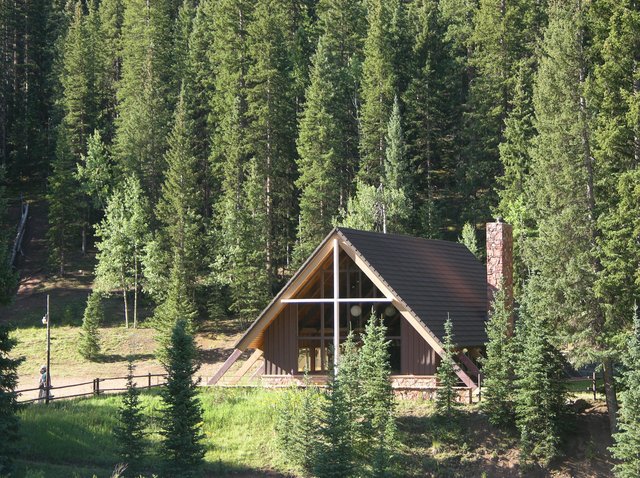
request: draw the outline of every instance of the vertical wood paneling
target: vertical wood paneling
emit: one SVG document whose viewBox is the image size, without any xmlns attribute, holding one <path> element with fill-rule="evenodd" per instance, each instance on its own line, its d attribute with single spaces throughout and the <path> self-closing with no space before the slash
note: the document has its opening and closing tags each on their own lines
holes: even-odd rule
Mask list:
<svg viewBox="0 0 640 478">
<path fill-rule="evenodd" d="M 436 370 L 435 357 L 435 352 L 416 330 L 403 318 L 401 326 L 401 373 L 408 375 L 434 375 Z"/>
<path fill-rule="evenodd" d="M 289 305 L 278 315 L 265 331 L 264 336 L 264 366 L 265 374 L 270 375 L 285 375 L 297 371 L 297 357 L 298 353 L 297 346 L 297 305 Z"/>
</svg>

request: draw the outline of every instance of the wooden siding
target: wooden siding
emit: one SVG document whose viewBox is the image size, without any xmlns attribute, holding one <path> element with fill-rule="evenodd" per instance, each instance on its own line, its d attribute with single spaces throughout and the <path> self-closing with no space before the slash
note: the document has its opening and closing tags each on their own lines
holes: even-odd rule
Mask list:
<svg viewBox="0 0 640 478">
<path fill-rule="evenodd" d="M 438 356 L 435 351 L 412 325 L 403 317 L 401 325 L 401 373 L 404 375 L 435 375 L 438 362 Z"/>
<path fill-rule="evenodd" d="M 292 304 L 285 307 L 282 311 L 267 328 L 264 333 L 264 375 L 288 375 L 297 371 L 297 356 L 298 352 L 297 341 L 297 304 Z"/>
</svg>

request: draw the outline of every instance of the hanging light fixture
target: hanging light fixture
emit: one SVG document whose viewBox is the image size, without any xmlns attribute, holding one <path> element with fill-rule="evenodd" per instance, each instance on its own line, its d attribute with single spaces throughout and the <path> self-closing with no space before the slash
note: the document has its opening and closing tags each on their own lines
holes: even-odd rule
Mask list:
<svg viewBox="0 0 640 478">
<path fill-rule="evenodd" d="M 351 315 L 355 317 L 359 317 L 361 315 L 362 311 L 361 307 L 358 305 L 353 305 L 350 309 Z"/>
<path fill-rule="evenodd" d="M 388 305 L 385 309 L 384 314 L 388 317 L 393 317 L 396 313 L 396 308 L 392 305 Z"/>
</svg>

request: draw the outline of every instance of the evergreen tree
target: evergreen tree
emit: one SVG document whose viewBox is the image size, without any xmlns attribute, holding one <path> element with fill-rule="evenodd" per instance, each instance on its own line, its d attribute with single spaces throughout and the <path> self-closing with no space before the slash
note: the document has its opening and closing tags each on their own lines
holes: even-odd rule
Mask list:
<svg viewBox="0 0 640 478">
<path fill-rule="evenodd" d="M 468 206 L 469 218 L 474 219 L 480 214 L 486 216 L 492 205 L 496 202 L 494 180 L 501 172 L 498 146 L 504 139 L 505 120 L 513 104 L 515 80 L 517 76 L 520 63 L 528 61 L 533 55 L 545 19 L 543 3 L 520 0 L 507 2 L 500 0 L 480 0 L 474 16 L 473 31 L 469 39 L 470 64 L 473 68 L 474 77 L 470 84 L 468 103 L 464 121 L 465 158 L 462 164 L 465 183 L 465 196 L 471 198 Z"/>
<path fill-rule="evenodd" d="M 515 365 L 515 403 L 516 425 L 520 434 L 521 461 L 525 463 L 535 461 L 547 465 L 549 461 L 558 454 L 561 436 L 561 421 L 566 418 L 566 391 L 565 387 L 562 356 L 552 342 L 553 336 L 547 320 L 537 314 L 539 306 L 532 307 L 529 301 L 536 295 L 526 295 L 521 307 L 516 338 L 519 351 Z M 527 285 L 526 293 L 530 293 L 537 284 L 540 278 L 534 276 Z"/>
<path fill-rule="evenodd" d="M 385 173 L 385 164 L 387 144 L 386 133 L 398 84 L 395 68 L 396 50 L 394 20 L 402 4 L 396 0 L 388 1 L 374 0 L 367 3 L 368 30 L 364 45 L 364 59 L 362 67 L 363 73 L 361 96 L 362 97 L 360 146 L 361 156 L 359 178 L 367 184 L 376 186 L 380 184 Z"/>
<path fill-rule="evenodd" d="M 530 270 L 540 275 L 539 286 L 531 291 L 537 295 L 531 300 L 540 306 L 539 317 L 548 316 L 550 323 L 557 324 L 558 332 L 562 334 L 574 363 L 589 363 L 597 360 L 603 364 L 607 403 L 612 430 L 614 430 L 617 407 L 611 357 L 607 344 L 619 324 L 606 320 L 603 301 L 598 298 L 595 289 L 596 278 L 602 273 L 602 265 L 597 256 L 598 216 L 600 210 L 595 193 L 597 174 L 591 147 L 592 137 L 584 90 L 588 63 L 585 50 L 585 5 L 551 2 L 549 10 L 549 24 L 544 36 L 539 68 L 535 79 L 534 98 L 536 136 L 533 140 L 527 195 L 532 201 L 527 205 L 537 226 L 536 234 L 527 242 L 526 264 Z M 552 320 L 559 315 L 563 321 Z"/>
<path fill-rule="evenodd" d="M 356 445 L 355 441 L 356 433 L 357 402 L 359 398 L 358 361 L 358 355 L 354 336 L 352 331 L 342 345 L 337 372 L 332 365 L 328 373 L 327 394 L 327 400 L 322 412 L 322 418 L 319 431 L 318 458 L 315 464 L 314 474 L 320 478 L 328 478 L 349 477 L 354 475 L 358 466 Z"/>
<path fill-rule="evenodd" d="M 184 288 L 189 300 L 194 301 L 197 276 L 202 270 L 201 256 L 202 252 L 202 237 L 204 229 L 203 220 L 199 213 L 201 202 L 198 185 L 199 177 L 198 164 L 191 145 L 191 138 L 194 134 L 191 123 L 186 116 L 183 91 L 180 96 L 174 120 L 173 130 L 169 139 L 169 149 L 165 157 L 167 168 L 160 201 L 156 209 L 156 215 L 163 225 L 159 240 L 165 250 L 157 252 L 166 254 L 180 263 L 185 283 L 179 287 Z M 169 289 L 169 283 L 157 285 L 158 289 Z"/>
<path fill-rule="evenodd" d="M 437 369 L 436 375 L 438 380 L 438 388 L 436 396 L 436 409 L 439 414 L 449 417 L 453 414 L 455 406 L 457 405 L 457 392 L 455 388 L 458 382 L 458 378 L 455 371 L 456 366 L 455 359 L 455 346 L 453 342 L 453 328 L 450 316 L 445 323 L 445 334 L 443 344 L 444 356 L 441 357 L 441 361 Z"/>
<path fill-rule="evenodd" d="M 505 120 L 503 139 L 499 146 L 500 159 L 503 170 L 503 174 L 497 180 L 500 186 L 497 192 L 499 199 L 497 211 L 513 228 L 514 284 L 518 290 L 521 283 L 526 277 L 526 266 L 523 260 L 523 246 L 526 237 L 531 235 L 534 225 L 531 210 L 528 206 L 527 191 L 527 182 L 531 160 L 531 154 L 532 140 L 535 134 L 533 123 L 534 117 L 532 101 L 532 79 L 534 75 L 534 66 L 531 61 L 522 61 L 516 77 L 512 103 L 512 107 Z"/>
<path fill-rule="evenodd" d="M 73 20 L 65 37 L 63 51 L 63 65 L 60 79 L 63 91 L 62 106 L 64 113 L 60 134 L 64 135 L 72 156 L 77 161 L 86 151 L 88 137 L 98 126 L 98 119 L 100 112 L 100 103 L 98 97 L 100 93 L 100 86 L 98 82 L 100 52 L 93 29 L 95 25 L 94 21 L 97 14 L 94 10 L 94 4 L 90 2 L 88 15 L 83 10 L 83 3 L 78 1 L 75 5 Z"/>
<path fill-rule="evenodd" d="M 293 18 L 289 1 L 277 0 L 259 0 L 256 5 L 253 20 L 248 27 L 248 53 L 252 61 L 247 72 L 248 89 L 247 93 L 249 126 L 248 139 L 252 146 L 252 160 L 255 164 L 256 180 L 262 184 L 263 197 L 260 205 L 261 212 L 252 216 L 265 218 L 259 240 L 253 247 L 265 251 L 264 263 L 260 265 L 266 267 L 268 276 L 267 294 L 271 295 L 275 283 L 283 276 L 282 272 L 289 264 L 289 249 L 293 241 L 296 211 L 294 188 L 296 151 L 295 145 L 296 125 L 295 82 L 293 76 L 295 44 L 293 34 Z"/>
<path fill-rule="evenodd" d="M 88 297 L 86 307 L 84 313 L 80 338 L 80 343 L 78 349 L 82 357 L 89 360 L 95 360 L 100 352 L 100 340 L 98 327 L 104 319 L 104 312 L 102 304 L 102 299 L 100 293 L 91 293 Z"/>
<path fill-rule="evenodd" d="M 469 250 L 478 260 L 482 260 L 482 253 L 480 249 L 477 241 L 476 230 L 472 224 L 467 222 L 464 225 L 461 232 L 461 236 L 458 238 L 458 242 L 466 246 Z"/>
<path fill-rule="evenodd" d="M 56 147 L 56 155 L 48 181 L 49 190 L 47 197 L 49 206 L 48 215 L 49 228 L 47 234 L 50 262 L 58 267 L 60 276 L 65 273 L 65 267 L 68 262 L 73 240 L 80 228 L 79 219 L 81 215 L 78 202 L 78 186 L 74 176 L 75 163 L 70 146 L 65 135 L 59 135 Z"/>
<path fill-rule="evenodd" d="M 628 341 L 624 362 L 625 371 L 623 375 L 624 379 L 625 390 L 620 393 L 621 405 L 618 420 L 618 431 L 613 435 L 615 443 L 611 449 L 613 455 L 619 462 L 614 467 L 615 476 L 619 478 L 631 478 L 640 475 L 640 455 L 638 451 L 640 447 L 640 320 L 636 306 L 634 312 L 634 328 L 631 336 Z"/>
<path fill-rule="evenodd" d="M 9 234 L 10 227 L 7 223 L 7 201 L 5 183 L 5 170 L 4 166 L 0 166 L 0 257 L 0 304 L 5 304 L 9 302 L 13 294 L 13 289 L 16 283 L 17 277 L 10 263 Z"/>
<path fill-rule="evenodd" d="M 366 23 L 363 3 L 359 0 L 321 0 L 318 5 L 318 27 L 320 34 L 316 50 L 311 61 L 310 83 L 305 94 L 306 101 L 300 118 L 297 145 L 299 157 L 297 164 L 299 175 L 296 185 L 300 191 L 299 208 L 298 242 L 295 252 L 295 261 L 300 264 L 315 248 L 332 227 L 334 218 L 341 208 L 345 207 L 353 187 L 352 183 L 358 164 L 358 138 L 357 109 L 359 102 L 358 90 L 361 74 L 362 52 Z"/>
<path fill-rule="evenodd" d="M 86 155 L 82 154 L 75 176 L 83 191 L 87 197 L 91 199 L 94 208 L 99 209 L 104 209 L 111 194 L 114 188 L 117 175 L 110 155 L 102 139 L 101 133 L 96 129 L 93 134 L 89 136 Z"/>
<path fill-rule="evenodd" d="M 104 62 L 100 81 L 103 89 L 102 104 L 102 110 L 104 115 L 103 127 L 104 139 L 108 144 L 112 143 L 115 130 L 115 119 L 117 115 L 117 87 L 122 75 L 122 29 L 124 18 L 124 0 L 102 0 L 99 4 L 98 11 L 100 27 L 97 44 L 102 48 Z"/>
<path fill-rule="evenodd" d="M 413 190 L 407 191 L 408 197 L 415 205 L 413 229 L 426 237 L 437 238 L 440 234 L 444 212 L 451 210 L 450 204 L 445 208 L 440 205 L 442 197 L 446 197 L 451 188 L 456 167 L 456 139 L 459 135 L 459 126 L 462 122 L 461 98 L 462 78 L 455 63 L 450 42 L 445 39 L 445 24 L 437 4 L 442 3 L 431 0 L 420 0 L 409 4 L 410 30 L 414 39 L 411 49 L 411 78 L 403 97 L 405 108 L 407 153 L 409 169 L 415 171 L 412 175 Z"/>
<path fill-rule="evenodd" d="M 591 9 L 590 25 L 602 23 L 602 40 L 594 41 L 598 48 L 592 47 L 602 57 L 593 71 L 587 90 L 587 97 L 593 109 L 593 152 L 597 174 L 595 187 L 600 213 L 598 217 L 598 228 L 601 235 L 597 238 L 599 257 L 603 269 L 596 282 L 596 293 L 606 305 L 607 320 L 615 324 L 622 331 L 628 326 L 628 313 L 640 293 L 637 266 L 640 255 L 640 247 L 637 240 L 638 220 L 631 210 L 636 208 L 639 200 L 640 132 L 640 71 L 637 63 L 637 52 L 640 45 L 640 8 L 635 1 L 612 2 L 609 12 L 601 12 L 606 6 Z M 598 33 L 598 27 L 592 26 Z"/>
<path fill-rule="evenodd" d="M 125 463 L 129 470 L 133 471 L 139 468 L 140 461 L 145 452 L 145 420 L 141 408 L 139 397 L 140 393 L 133 380 L 134 372 L 135 368 L 131 360 L 128 361 L 126 391 L 124 395 L 118 411 L 118 422 L 114 430 L 114 434 L 116 439 L 119 455 L 122 462 Z"/>
<path fill-rule="evenodd" d="M 195 134 L 191 139 L 191 145 L 198 162 L 198 169 L 201 174 L 200 190 L 201 206 L 201 215 L 206 218 L 210 216 L 213 202 L 219 200 L 218 194 L 220 187 L 220 171 L 213 169 L 210 157 L 217 118 L 213 113 L 213 99 L 215 95 L 215 79 L 214 66 L 211 60 L 213 38 L 215 34 L 212 24 L 215 14 L 216 2 L 204 1 L 198 4 L 192 24 L 184 70 L 181 76 L 184 91 L 183 95 L 184 109 Z"/>
<path fill-rule="evenodd" d="M 359 411 L 362 415 L 360 427 L 361 433 L 360 443 L 363 460 L 366 465 L 367 475 L 376 477 L 387 476 L 392 456 L 396 446 L 395 440 L 396 430 L 394 397 L 390 377 L 391 373 L 389 359 L 388 342 L 386 338 L 386 328 L 381 320 L 372 315 L 366 326 L 359 355 L 359 371 L 361 393 L 359 401 Z"/>
<path fill-rule="evenodd" d="M 366 230 L 375 230 L 383 232 L 401 232 L 405 231 L 410 218 L 412 207 L 405 191 L 410 190 L 409 169 L 406 159 L 406 152 L 402 128 L 399 102 L 397 96 L 394 101 L 394 106 L 390 117 L 386 136 L 387 146 L 383 175 L 378 186 L 365 184 L 363 180 L 357 179 L 356 195 L 349 200 L 346 211 L 342 213 L 344 217 L 343 226 Z"/>
<path fill-rule="evenodd" d="M 89 2 L 87 14 L 81 1 L 75 4 L 73 20 L 64 39 L 60 77 L 60 82 L 62 89 L 61 108 L 64 116 L 57 132 L 59 137 L 58 141 L 63 143 L 63 147 L 58 148 L 55 152 L 69 158 L 56 158 L 61 162 L 68 162 L 75 165 L 87 151 L 87 143 L 90 135 L 101 123 L 104 92 L 100 81 L 104 64 L 104 54 L 98 43 L 100 26 L 96 3 Z M 91 201 L 79 188 L 74 193 L 76 205 L 81 211 L 79 223 L 82 234 L 82 253 L 86 252 L 86 231 L 91 221 Z M 64 213 L 70 214 L 71 210 Z"/>
<path fill-rule="evenodd" d="M 250 123 L 248 115 L 248 70 L 250 66 L 248 28 L 255 5 L 255 0 L 244 0 L 240 2 L 224 0 L 213 3 L 211 8 L 212 34 L 210 60 L 215 79 L 211 108 L 216 124 L 211 141 L 212 149 L 210 159 L 215 182 L 220 184 L 220 193 L 217 199 L 216 211 L 219 219 L 216 240 L 217 248 L 214 269 L 218 282 L 229 288 L 231 299 L 231 310 L 243 321 L 251 317 L 265 305 L 271 294 L 268 284 L 268 272 L 266 266 L 266 250 L 255 246 L 265 237 L 266 225 L 264 195 L 258 174 L 257 161 L 251 162 Z"/>
<path fill-rule="evenodd" d="M 6 102 L 3 106 L 0 115 L 4 120 L 0 126 L 0 163 L 6 166 L 11 177 L 40 177 L 54 156 L 55 148 L 52 126 L 60 123 L 56 103 L 59 98 L 58 83 L 59 58 L 62 38 L 69 23 L 69 18 L 62 3 L 45 0 L 35 0 L 31 2 L 9 3 L 0 7 L 6 15 L 0 21 L 2 28 L 2 66 L 0 75 L 4 81 L 1 88 L 5 93 Z"/>
<path fill-rule="evenodd" d="M 285 393 L 279 405 L 276 426 L 276 432 L 280 448 L 289 462 L 299 467 L 306 473 L 312 473 L 318 462 L 318 427 L 322 401 L 325 397 L 319 391 L 317 387 L 307 382 L 304 389 L 293 388 Z"/>
<path fill-rule="evenodd" d="M 226 245 L 224 251 L 219 260 L 223 266 L 220 275 L 220 281 L 229 287 L 231 303 L 230 308 L 240 319 L 243 324 L 256 316 L 267 304 L 271 295 L 268 272 L 265 266 L 267 254 L 266 250 L 254 247 L 264 238 L 266 221 L 263 207 L 265 194 L 258 170 L 257 161 L 250 161 L 248 175 L 245 181 L 242 193 L 244 200 L 242 205 L 233 206 L 229 205 L 222 218 L 222 227 L 228 232 L 224 240 Z"/>
<path fill-rule="evenodd" d="M 172 27 L 178 9 L 168 0 L 150 3 L 143 0 L 131 0 L 124 4 L 121 45 L 122 57 L 122 70 L 117 92 L 118 110 L 116 121 L 116 136 L 114 142 L 114 155 L 117 159 L 119 167 L 138 178 L 154 204 L 159 196 L 164 166 L 163 161 L 169 129 L 171 114 L 175 101 L 177 86 L 173 74 Z"/>
<path fill-rule="evenodd" d="M 156 308 L 154 316 L 154 327 L 159 331 L 159 337 L 160 347 L 158 351 L 158 355 L 162 360 L 168 346 L 172 331 L 175 326 L 177 320 L 182 320 L 187 324 L 189 333 L 192 333 L 195 329 L 195 320 L 197 316 L 197 309 L 194 300 L 187 287 L 188 282 L 187 278 L 189 274 L 185 269 L 184 263 L 180 258 L 178 254 L 174 254 L 166 295 L 162 303 Z"/>
<path fill-rule="evenodd" d="M 18 383 L 18 367 L 23 359 L 10 358 L 9 354 L 16 345 L 16 340 L 9 337 L 9 329 L 3 326 L 0 330 L 0 432 L 3 438 L 0 442 L 0 475 L 10 475 L 13 470 L 13 462 L 19 451 L 17 444 L 19 437 L 19 419 L 17 415 L 18 405 L 15 390 Z"/>
<path fill-rule="evenodd" d="M 167 385 L 163 388 L 161 393 L 164 403 L 161 430 L 163 455 L 165 460 L 167 475 L 195 476 L 200 468 L 204 454 L 202 423 L 202 409 L 197 394 L 197 383 L 194 379 L 194 375 L 199 367 L 197 360 L 197 348 L 193 337 L 188 331 L 188 326 L 186 320 L 178 319 L 173 329 L 165 360 L 163 364 L 167 374 Z"/>
<path fill-rule="evenodd" d="M 486 330 L 488 341 L 486 347 L 486 358 L 482 360 L 483 393 L 481 405 L 482 412 L 486 413 L 491 423 L 501 427 L 508 427 L 514 424 L 514 373 L 513 366 L 515 357 L 514 350 L 514 342 L 512 326 L 512 311 L 506 302 L 507 298 L 503 286 L 494 294 L 489 320 L 486 326 Z"/>
</svg>

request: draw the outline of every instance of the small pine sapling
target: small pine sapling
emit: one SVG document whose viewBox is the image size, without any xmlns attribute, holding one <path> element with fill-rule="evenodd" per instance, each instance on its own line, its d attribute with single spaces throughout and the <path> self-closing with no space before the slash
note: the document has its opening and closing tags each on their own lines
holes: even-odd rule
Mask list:
<svg viewBox="0 0 640 478">
<path fill-rule="evenodd" d="M 386 338 L 386 329 L 381 318 L 376 318 L 373 314 L 366 325 L 359 356 L 359 374 L 362 393 L 358 402 L 361 415 L 360 438 L 362 455 L 366 467 L 371 466 L 366 475 L 375 477 L 386 476 L 390 466 L 395 442 L 396 426 L 394 411 L 395 403 L 390 378 L 391 373 L 389 351 L 389 343 Z"/>
<path fill-rule="evenodd" d="M 358 376 L 358 355 L 354 336 L 351 331 L 342 347 L 337 373 L 332 365 L 328 373 L 327 399 L 322 411 L 319 432 L 318 454 L 314 468 L 314 474 L 319 478 L 350 477 L 354 475 L 357 466 L 355 442 L 355 400 L 359 397 Z"/>
<path fill-rule="evenodd" d="M 280 449 L 287 460 L 293 465 L 299 468 L 307 474 L 311 474 L 316 464 L 319 420 L 323 397 L 315 385 L 310 384 L 305 378 L 305 389 L 292 388 L 285 393 L 278 407 L 278 416 L 276 426 L 276 432 Z"/>
<path fill-rule="evenodd" d="M 486 348 L 486 357 L 482 361 L 483 387 L 483 399 L 480 404 L 483 412 L 487 414 L 489 420 L 494 426 L 506 427 L 514 425 L 515 418 L 514 411 L 514 405 L 513 336 L 510 329 L 511 325 L 511 311 L 506 301 L 506 294 L 502 286 L 494 296 L 493 304 L 486 330 L 488 340 Z"/>
<path fill-rule="evenodd" d="M 100 352 L 100 339 L 98 327 L 104 318 L 104 313 L 101 294 L 94 292 L 88 296 L 87 303 L 84 313 L 80 338 L 79 351 L 82 357 L 88 360 L 95 360 L 98 356 Z"/>
<path fill-rule="evenodd" d="M 123 397 L 121 406 L 118 411 L 118 423 L 114 431 L 116 438 L 120 457 L 124 465 L 131 470 L 135 470 L 139 468 L 140 462 L 145 452 L 145 420 L 141 408 L 139 398 L 139 391 L 133 382 L 134 366 L 131 360 L 129 360 L 127 376 L 126 391 Z"/>
<path fill-rule="evenodd" d="M 197 349 L 193 336 L 189 333 L 187 321 L 179 319 L 173 328 L 170 343 L 163 363 L 167 374 L 167 385 L 161 392 L 164 403 L 161 431 L 163 455 L 166 461 L 166 473 L 170 476 L 196 476 L 202 464 L 204 453 L 202 425 L 202 408 L 198 398 L 197 383 L 194 379 L 194 375 L 199 368 L 197 361 Z"/>
<path fill-rule="evenodd" d="M 441 362 L 437 370 L 438 387 L 436 397 L 436 409 L 439 414 L 449 417 L 453 414 L 455 406 L 457 405 L 457 393 L 455 388 L 458 382 L 458 378 L 456 373 L 455 354 L 455 348 L 453 340 L 453 325 L 449 316 L 445 324 L 445 333 L 443 345 L 444 350 L 444 354 L 441 358 Z"/>
<path fill-rule="evenodd" d="M 531 315 L 524 302 L 520 309 L 520 319 L 517 331 L 517 342 L 520 350 L 515 366 L 515 403 L 516 425 L 520 433 L 521 462 L 525 464 L 531 462 L 537 462 L 544 466 L 559 453 L 561 427 L 561 423 L 566 414 L 566 391 L 562 356 L 552 343 L 552 336 L 546 321 Z"/>
</svg>

